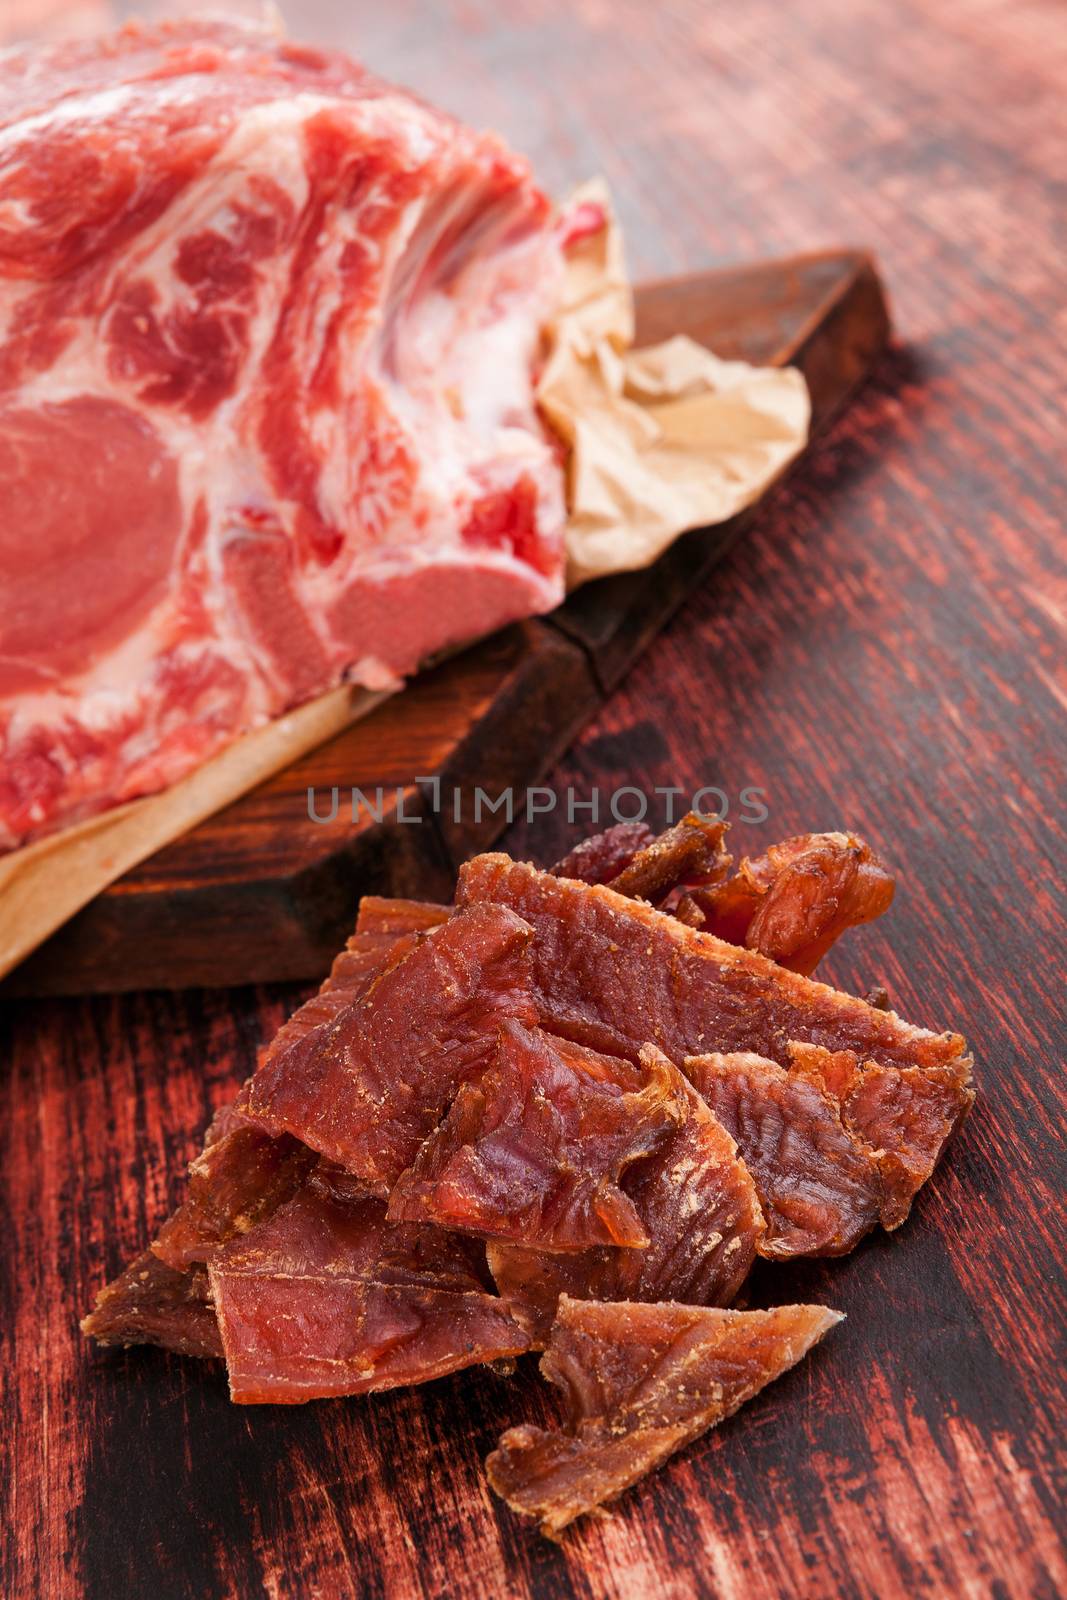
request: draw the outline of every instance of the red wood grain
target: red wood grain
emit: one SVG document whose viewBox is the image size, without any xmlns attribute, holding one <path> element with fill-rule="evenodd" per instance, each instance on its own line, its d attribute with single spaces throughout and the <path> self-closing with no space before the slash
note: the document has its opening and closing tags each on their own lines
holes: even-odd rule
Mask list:
<svg viewBox="0 0 1067 1600">
<path fill-rule="evenodd" d="M 859 931 L 828 965 L 846 987 L 884 979 L 899 1010 L 918 1021 L 961 1024 L 975 1047 L 982 1095 L 908 1225 L 840 1262 L 762 1270 L 757 1296 L 826 1299 L 849 1319 L 806 1363 L 629 1497 L 613 1517 L 549 1546 L 487 1497 L 477 1465 L 505 1424 L 548 1414 L 538 1379 L 463 1374 L 425 1390 L 287 1410 L 230 1408 L 220 1378 L 157 1353 L 90 1354 L 75 1325 L 93 1289 L 142 1243 L 176 1194 L 203 1120 L 300 992 L 262 989 L 9 1004 L 4 1010 L 0 1172 L 9 1237 L 3 1282 L 4 1595 L 121 1600 L 271 1596 L 745 1597 L 1047 1597 L 1067 1592 L 1062 1549 L 1062 1257 L 1064 732 L 1067 599 L 1062 530 L 1062 251 L 1054 228 L 1065 157 L 1063 12 L 1054 0 L 827 0 L 821 6 L 612 0 L 362 4 L 302 0 L 300 31 L 347 39 L 380 66 L 524 145 L 558 189 L 597 167 L 614 182 L 640 277 L 853 238 L 880 254 L 905 339 L 853 410 L 622 684 L 548 781 L 586 788 L 630 781 L 765 788 L 769 822 L 734 830 L 742 849 L 804 827 L 857 826 L 899 870 L 899 898 L 884 923 Z M 550 858 L 579 832 L 557 814 L 512 834 L 512 848 Z"/>
</svg>

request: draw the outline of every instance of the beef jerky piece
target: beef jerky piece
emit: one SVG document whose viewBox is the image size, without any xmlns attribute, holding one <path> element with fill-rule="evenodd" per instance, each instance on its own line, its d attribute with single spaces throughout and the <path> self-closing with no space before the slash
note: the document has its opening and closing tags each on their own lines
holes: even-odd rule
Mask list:
<svg viewBox="0 0 1067 1600">
<path fill-rule="evenodd" d="M 515 1023 L 504 1023 L 492 1065 L 480 1079 L 463 1085 L 445 1121 L 428 1137 L 411 1168 L 400 1177 L 389 1198 L 391 1220 L 420 1221 L 554 1250 L 575 1250 L 596 1245 L 647 1246 L 650 1238 L 632 1202 L 619 1186 L 622 1174 L 636 1161 L 659 1148 L 685 1114 L 685 1089 L 678 1073 L 659 1055 L 641 1069 Z"/>
<path fill-rule="evenodd" d="M 486 901 L 508 906 L 533 927 L 533 984 L 543 1027 L 609 1054 L 635 1056 L 646 1040 L 654 1043 L 677 1064 L 714 1048 L 725 1052 L 750 1051 L 788 1066 L 788 1043 L 797 1039 L 834 1049 L 845 1048 L 892 1066 L 948 1066 L 967 1074 L 971 1063 L 960 1035 L 931 1033 L 816 981 L 783 969 L 764 956 L 684 926 L 671 916 L 605 888 L 560 879 L 500 854 L 477 856 L 460 870 L 458 900 L 467 907 Z"/>
<path fill-rule="evenodd" d="M 320 989 L 284 1023 L 260 1055 L 260 1066 L 313 1034 L 320 1035 L 346 1007 L 362 996 L 381 973 L 390 965 L 400 961 L 415 945 L 414 937 L 404 938 L 393 932 L 357 933 L 349 938 L 345 947 L 334 960 L 330 973 Z"/>
<path fill-rule="evenodd" d="M 930 1177 L 947 1143 L 975 1099 L 968 1064 L 957 1061 L 944 1066 L 898 1068 L 873 1061 L 861 1062 L 852 1051 L 833 1052 L 794 1042 L 789 1048 L 795 1072 L 817 1082 L 838 1103 L 843 1125 L 867 1145 L 879 1169 L 883 1187 L 881 1223 L 889 1231 L 899 1226 L 908 1216 L 914 1195 Z"/>
<path fill-rule="evenodd" d="M 208 1269 L 229 1376 L 231 1397 L 237 1403 L 292 1403 L 420 1383 L 473 1364 L 514 1357 L 529 1346 L 525 1335 L 499 1298 L 485 1291 L 469 1242 L 433 1229 L 388 1224 L 383 1203 L 373 1198 L 341 1203 L 313 1178 L 303 1191 L 257 1228 L 218 1251 Z"/>
<path fill-rule="evenodd" d="M 189 1354 L 222 1354 L 204 1272 L 197 1264 L 206 1261 L 221 1243 L 255 1225 L 296 1192 L 315 1159 L 313 1153 L 287 1135 L 276 1138 L 249 1123 L 232 1101 L 218 1109 L 207 1131 L 203 1153 L 191 1164 L 189 1196 L 167 1221 L 149 1250 L 98 1295 L 97 1308 L 82 1326 L 96 1337 L 119 1316 L 132 1341 L 163 1344 Z M 282 1048 L 310 1036 L 368 987 L 402 947 L 393 936 L 369 939 L 356 935 L 339 955 L 321 989 L 285 1023 L 260 1059 L 269 1059 Z"/>
<path fill-rule="evenodd" d="M 538 1022 L 529 985 L 530 928 L 504 907 L 479 905 L 421 936 L 402 960 L 381 974 L 362 998 L 345 1008 L 323 1033 L 310 1035 L 261 1064 L 241 1097 L 238 1109 L 272 1134 L 288 1132 L 386 1194 L 446 1112 L 462 1082 L 481 1074 L 489 1064 L 499 1024 L 509 1016 L 532 1027 Z"/>
<path fill-rule="evenodd" d="M 151 1248 L 160 1259 L 177 1270 L 208 1260 L 218 1245 L 237 1234 L 244 1233 L 295 1193 L 317 1157 L 304 1145 L 289 1136 L 274 1137 L 254 1127 L 237 1126 L 210 1144 L 190 1166 L 187 1197 L 162 1227 Z"/>
<path fill-rule="evenodd" d="M 567 855 L 549 869 L 554 875 L 592 883 L 606 883 L 626 868 L 637 853 L 652 844 L 655 836 L 645 822 L 623 822 L 583 840 Z"/>
<path fill-rule="evenodd" d="M 553 1537 L 578 1518 L 611 1501 L 694 1439 L 727 1417 L 799 1361 L 841 1317 L 821 1306 L 796 1305 L 746 1312 L 667 1304 L 584 1303 L 564 1297 L 540 1371 L 564 1395 L 565 1419 L 560 1432 L 524 1425 L 508 1430 L 486 1462 L 490 1485 L 517 1513 L 539 1518 L 542 1532 Z"/>
<path fill-rule="evenodd" d="M 582 1299 L 655 1301 L 673 1299 L 695 1304 L 728 1305 L 736 1296 L 751 1267 L 765 1226 L 754 1183 L 731 1137 L 690 1084 L 654 1047 L 645 1047 L 641 1059 L 671 1075 L 684 1098 L 685 1116 L 655 1153 L 627 1169 L 619 1181 L 651 1239 L 646 1248 L 596 1248 L 576 1254 L 551 1253 L 516 1245 L 489 1243 L 488 1257 L 498 1288 L 530 1330 L 532 1343 L 544 1345 L 561 1293 Z"/>
<path fill-rule="evenodd" d="M 680 822 L 667 830 L 638 852 L 607 885 L 618 893 L 656 903 L 683 886 L 712 885 L 725 876 L 732 861 L 723 844 L 726 828 L 725 822 L 692 811 Z"/>
<path fill-rule="evenodd" d="M 872 920 L 887 911 L 894 894 L 895 882 L 865 842 L 854 835 L 838 832 L 798 836 L 771 847 L 763 857 L 743 859 L 736 874 L 718 887 L 696 891 L 691 898 L 704 914 L 704 931 L 759 952 L 794 971 L 810 975 L 832 944 L 849 928 Z"/>
<path fill-rule="evenodd" d="M 670 911 L 673 916 L 684 924 L 699 930 L 703 930 L 705 925 L 704 915 L 696 901 L 689 890 L 684 890 L 678 898 L 671 904 Z"/>
<path fill-rule="evenodd" d="M 204 1267 L 186 1272 L 175 1271 L 147 1250 L 98 1294 L 93 1311 L 81 1322 L 82 1331 L 105 1346 L 147 1343 L 194 1357 L 220 1357 L 223 1351 Z"/>
<path fill-rule="evenodd" d="M 802 1255 L 839 1255 L 849 1251 L 878 1223 L 883 1201 L 883 1186 L 879 1168 L 866 1145 L 843 1126 L 837 1102 L 819 1085 L 758 1056 L 746 1053 L 688 1058 L 684 1067 L 693 1084 L 735 1141 L 755 1184 L 767 1223 L 767 1233 L 757 1246 L 760 1254 L 777 1260 Z"/>
<path fill-rule="evenodd" d="M 452 907 L 405 898 L 391 898 L 367 895 L 361 899 L 357 921 L 357 935 L 394 935 L 426 931 L 448 920 Z"/>
<path fill-rule="evenodd" d="M 190 1166 L 188 1197 L 166 1222 L 150 1248 L 176 1271 L 207 1260 L 220 1243 L 250 1228 L 296 1192 L 316 1158 L 312 1150 L 287 1134 L 276 1137 L 250 1122 L 233 1101 L 216 1112 L 201 1154 Z M 285 1022 L 260 1057 L 261 1066 L 300 1041 L 319 1036 L 345 1007 L 363 995 L 382 972 L 415 946 L 414 938 L 403 940 L 394 935 L 355 934 L 335 960 L 323 986 Z"/>
</svg>

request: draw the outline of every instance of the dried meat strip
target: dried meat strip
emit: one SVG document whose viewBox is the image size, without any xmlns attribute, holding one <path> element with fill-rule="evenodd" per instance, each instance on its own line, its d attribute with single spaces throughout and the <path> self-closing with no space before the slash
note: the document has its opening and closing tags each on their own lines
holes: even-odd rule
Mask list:
<svg viewBox="0 0 1067 1600">
<path fill-rule="evenodd" d="M 839 1106 L 821 1085 L 751 1053 L 728 1055 L 718 1054 L 686 1059 L 685 1071 L 712 1111 L 732 1136 L 755 1183 L 768 1228 L 758 1247 L 760 1254 L 777 1260 L 806 1255 L 829 1256 L 847 1253 L 879 1222 L 884 1198 L 881 1172 L 868 1147 L 843 1125 Z"/>
<path fill-rule="evenodd" d="M 926 1068 L 894 1067 L 875 1061 L 861 1062 L 853 1051 L 834 1052 L 795 1042 L 789 1049 L 795 1072 L 816 1082 L 839 1105 L 842 1124 L 867 1146 L 879 1169 L 883 1190 L 881 1222 L 890 1231 L 907 1219 L 914 1196 L 931 1175 L 945 1147 L 976 1098 L 966 1062 Z"/>
<path fill-rule="evenodd" d="M 237 1234 L 243 1234 L 296 1192 L 316 1159 L 313 1151 L 289 1136 L 275 1138 L 258 1129 L 239 1125 L 208 1145 L 190 1166 L 187 1198 L 163 1225 L 151 1248 L 159 1258 L 177 1271 L 209 1259 L 217 1246 Z"/>
<path fill-rule="evenodd" d="M 620 1178 L 631 1165 L 659 1149 L 685 1115 L 685 1086 L 678 1073 L 659 1055 L 640 1068 L 511 1022 L 503 1025 L 492 1065 L 477 1081 L 463 1085 L 445 1121 L 425 1141 L 415 1161 L 390 1192 L 390 1219 L 426 1222 L 553 1250 L 576 1250 L 595 1245 L 648 1246 L 649 1235 L 633 1202 L 620 1187 Z"/>
<path fill-rule="evenodd" d="M 405 958 L 382 973 L 360 1000 L 345 1008 L 321 1035 L 316 1033 L 262 1062 L 241 1096 L 238 1110 L 272 1134 L 287 1132 L 378 1188 L 384 1197 L 448 1109 L 462 1083 L 483 1073 L 490 1062 L 498 1025 L 510 1016 L 532 1028 L 538 1021 L 529 984 L 529 927 L 503 906 L 476 906 L 417 938 Z"/>
<path fill-rule="evenodd" d="M 759 951 L 792 971 L 809 975 L 834 942 L 850 927 L 861 925 L 885 913 L 892 900 L 896 883 L 868 845 L 854 834 L 833 833 L 800 835 L 771 847 L 761 858 L 743 858 L 736 873 L 717 887 L 695 890 L 689 895 L 686 920 L 692 920 L 689 905 L 703 914 L 702 929 L 732 943 Z"/>
<path fill-rule="evenodd" d="M 688 927 L 643 902 L 624 898 L 610 889 L 559 878 L 498 853 L 478 856 L 461 868 L 457 901 L 466 907 L 489 902 L 510 907 L 533 928 L 533 979 L 536 1002 L 544 1027 L 609 1054 L 635 1056 L 646 1041 L 654 1043 L 677 1064 L 713 1048 L 725 1052 L 750 1051 L 788 1066 L 790 1040 L 855 1051 L 862 1058 L 897 1067 L 948 1067 L 970 1073 L 964 1040 L 954 1033 L 935 1034 L 773 963 L 766 957 Z"/>
<path fill-rule="evenodd" d="M 560 1432 L 525 1425 L 509 1429 L 488 1459 L 487 1472 L 492 1488 L 517 1512 L 539 1519 L 543 1533 L 554 1537 L 576 1519 L 612 1501 L 672 1454 L 724 1419 L 794 1365 L 841 1319 L 838 1313 L 820 1306 L 796 1305 L 746 1312 L 667 1304 L 586 1303 L 563 1298 L 541 1373 L 564 1394 L 565 1420 Z"/>
<path fill-rule="evenodd" d="M 655 837 L 645 822 L 623 822 L 585 839 L 550 869 L 554 875 L 591 883 L 606 883 L 623 871 L 638 853 L 652 844 Z"/>
<path fill-rule="evenodd" d="M 147 1343 L 193 1357 L 222 1357 L 223 1351 L 204 1267 L 184 1272 L 170 1268 L 148 1249 L 98 1294 L 93 1311 L 81 1323 L 82 1331 L 105 1346 Z"/>
<path fill-rule="evenodd" d="M 315 1152 L 288 1134 L 274 1135 L 246 1119 L 234 1101 L 220 1109 L 209 1129 L 202 1154 L 190 1165 L 187 1198 L 164 1224 L 150 1248 L 176 1271 L 209 1259 L 216 1247 L 236 1234 L 243 1233 L 296 1193 L 315 1161 Z M 416 946 L 414 938 L 402 940 L 395 935 L 363 935 L 355 934 L 335 960 L 322 987 L 284 1023 L 259 1058 L 261 1067 L 289 1048 L 321 1036 L 342 1010 L 361 999 L 381 974 Z"/>
<path fill-rule="evenodd" d="M 247 1122 L 232 1101 L 218 1109 L 207 1131 L 203 1153 L 191 1164 L 189 1194 L 163 1226 L 149 1250 L 99 1293 L 94 1310 L 81 1326 L 103 1343 L 154 1343 L 189 1354 L 222 1354 L 203 1266 L 221 1244 L 261 1222 L 301 1187 L 315 1160 L 314 1154 L 287 1134 L 277 1138 Z M 355 935 L 336 959 L 320 990 L 288 1019 L 262 1054 L 261 1061 L 320 1032 L 345 1007 L 367 990 L 377 976 L 415 941 L 403 944 L 394 936 L 373 938 Z"/>
<path fill-rule="evenodd" d="M 623 1173 L 620 1182 L 651 1239 L 646 1248 L 601 1247 L 575 1254 L 542 1251 L 517 1244 L 489 1243 L 488 1258 L 499 1290 L 529 1327 L 534 1344 L 544 1345 L 561 1293 L 583 1299 L 644 1301 L 679 1300 L 694 1304 L 727 1305 L 735 1298 L 753 1263 L 765 1226 L 755 1185 L 731 1137 L 684 1076 L 652 1047 L 646 1047 L 641 1058 L 671 1076 L 684 1099 L 685 1115 L 658 1150 Z"/>
<path fill-rule="evenodd" d="M 641 849 L 619 873 L 608 881 L 608 886 L 618 893 L 658 903 L 674 891 L 686 887 L 713 885 L 725 877 L 732 860 L 724 845 L 726 823 L 697 812 L 691 812 L 677 824 L 667 830 Z"/>
<path fill-rule="evenodd" d="M 313 1177 L 301 1192 L 245 1237 L 234 1239 L 216 1253 L 208 1269 L 233 1400 L 239 1403 L 294 1403 L 424 1382 L 471 1365 L 514 1357 L 528 1348 L 528 1339 L 501 1299 L 487 1291 L 472 1243 L 435 1229 L 389 1224 L 383 1202 L 373 1198 L 346 1201 Z"/>
<path fill-rule="evenodd" d="M 415 932 L 424 932 L 447 921 L 452 912 L 452 907 L 406 898 L 364 896 L 360 903 L 357 921 L 357 936 L 393 936 Z"/>
</svg>

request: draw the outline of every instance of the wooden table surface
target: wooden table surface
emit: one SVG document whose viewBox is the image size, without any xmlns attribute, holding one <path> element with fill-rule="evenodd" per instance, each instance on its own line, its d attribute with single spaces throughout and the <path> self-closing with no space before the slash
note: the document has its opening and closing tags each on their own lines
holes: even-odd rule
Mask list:
<svg viewBox="0 0 1067 1600">
<path fill-rule="evenodd" d="M 844 1261 L 779 1268 L 756 1292 L 831 1302 L 849 1319 L 807 1363 L 559 1549 L 518 1523 L 485 1491 L 478 1464 L 505 1425 L 545 1411 L 538 1378 L 463 1374 L 421 1390 L 293 1409 L 232 1409 L 221 1376 L 151 1351 L 93 1355 L 76 1330 L 94 1289 L 143 1243 L 176 1196 L 205 1118 L 302 993 L 278 988 L 8 1004 L 3 1019 L 0 1131 L 7 1238 L 3 1286 L 4 1596 L 115 1600 L 333 1596 L 716 1597 L 1058 1596 L 1067 1588 L 1056 1532 L 1063 1408 L 1064 783 L 1067 587 L 1063 559 L 1063 205 L 1066 24 L 1060 0 L 722 0 L 512 0 L 291 0 L 294 30 L 340 43 L 472 120 L 502 128 L 558 191 L 597 169 L 614 185 L 638 277 L 848 241 L 878 252 L 902 339 L 856 406 L 629 676 L 547 782 L 555 788 L 650 784 L 765 789 L 769 821 L 734 829 L 741 851 L 801 829 L 848 825 L 865 833 L 899 872 L 898 903 L 827 963 L 832 979 L 860 990 L 879 980 L 910 1019 L 963 1028 L 975 1049 L 982 1097 L 903 1231 L 873 1239 Z M 511 831 L 512 850 L 551 859 L 579 832 L 559 813 Z M 59 0 L 7 0 L 0 30 L 63 25 Z M 91 21 L 113 8 L 80 0 L 65 9 Z"/>
</svg>

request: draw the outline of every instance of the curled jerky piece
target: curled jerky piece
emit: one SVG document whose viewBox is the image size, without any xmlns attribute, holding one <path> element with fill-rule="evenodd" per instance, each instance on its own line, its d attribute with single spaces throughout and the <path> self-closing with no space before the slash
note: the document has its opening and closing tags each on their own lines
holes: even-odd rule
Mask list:
<svg viewBox="0 0 1067 1600">
<path fill-rule="evenodd" d="M 726 831 L 725 822 L 692 811 L 679 823 L 668 829 L 636 853 L 630 862 L 609 881 L 609 887 L 622 894 L 656 903 L 683 886 L 714 884 L 726 875 L 731 861 L 723 842 Z"/>
<path fill-rule="evenodd" d="M 446 1119 L 424 1143 L 412 1167 L 398 1179 L 389 1200 L 390 1219 L 425 1222 L 555 1250 L 575 1250 L 594 1245 L 647 1246 L 650 1238 L 632 1201 L 620 1187 L 621 1176 L 636 1161 L 658 1149 L 685 1115 L 685 1086 L 679 1074 L 658 1053 L 639 1069 L 626 1060 L 605 1056 L 516 1023 L 504 1023 L 490 1070 L 462 1087 Z"/>
<path fill-rule="evenodd" d="M 895 1066 L 949 1066 L 968 1074 L 970 1062 L 963 1039 L 954 1033 L 934 1034 L 820 983 L 780 967 L 766 957 L 689 928 L 671 916 L 605 888 L 559 878 L 500 854 L 479 855 L 461 869 L 457 899 L 462 906 L 493 902 L 510 907 L 533 928 L 533 984 L 542 1026 L 607 1053 L 635 1056 L 646 1040 L 655 1044 L 677 1064 L 709 1050 L 750 1051 L 788 1066 L 788 1042 L 799 1039 L 832 1049 L 854 1049 L 860 1057 Z"/>
<path fill-rule="evenodd" d="M 861 1063 L 853 1051 L 831 1051 L 794 1041 L 789 1047 L 795 1073 L 817 1083 L 838 1105 L 843 1125 L 865 1144 L 879 1170 L 883 1188 L 881 1222 L 890 1231 L 906 1220 L 915 1194 L 929 1178 L 948 1141 L 975 1099 L 967 1063 L 959 1062 L 923 1068 L 895 1067 L 872 1061 Z"/>
<path fill-rule="evenodd" d="M 549 869 L 555 875 L 592 883 L 606 883 L 619 874 L 633 859 L 638 852 L 653 843 L 655 835 L 644 822 L 624 822 L 609 828 L 582 841 L 567 855 Z"/>
<path fill-rule="evenodd" d="M 461 1084 L 485 1071 L 495 1044 L 497 1026 L 509 1016 L 532 1027 L 538 1022 L 529 985 L 529 928 L 504 906 L 476 906 L 416 939 L 413 948 L 380 976 L 320 1034 L 315 1033 L 263 1061 L 244 1091 L 237 1109 L 270 1133 L 288 1132 L 386 1194 L 446 1112 Z"/>
<path fill-rule="evenodd" d="M 781 1259 L 802 1255 L 840 1255 L 852 1249 L 879 1220 L 884 1196 L 880 1170 L 867 1145 L 843 1126 L 838 1104 L 820 1085 L 751 1053 L 686 1058 L 685 1071 L 703 1098 L 734 1139 L 756 1186 L 768 1228 L 758 1247 L 760 1255 Z"/>
<path fill-rule="evenodd" d="M 490 1485 L 517 1512 L 540 1519 L 542 1533 L 554 1536 L 576 1519 L 611 1501 L 678 1450 L 727 1417 L 800 1360 L 841 1316 L 821 1306 L 796 1305 L 746 1313 L 681 1305 L 580 1302 L 564 1296 L 541 1367 L 544 1377 L 563 1392 L 565 1411 L 563 1430 L 551 1432 L 527 1424 L 507 1430 L 486 1463 Z"/>
<path fill-rule="evenodd" d="M 313 1178 L 298 1195 L 248 1234 L 217 1251 L 208 1269 L 233 1399 L 237 1403 L 298 1403 L 315 1398 L 354 1394 L 423 1382 L 476 1363 L 512 1357 L 529 1347 L 527 1338 L 500 1299 L 486 1290 L 471 1243 L 436 1229 L 390 1225 L 382 1202 L 372 1198 L 345 1202 Z"/>
<path fill-rule="evenodd" d="M 754 1182 L 731 1137 L 684 1076 L 651 1046 L 641 1052 L 642 1061 L 670 1074 L 684 1103 L 684 1115 L 653 1154 L 629 1167 L 619 1180 L 650 1238 L 646 1248 L 596 1248 L 576 1254 L 549 1252 L 520 1245 L 490 1243 L 487 1254 L 498 1288 L 530 1330 L 533 1343 L 543 1346 L 563 1292 L 580 1299 L 656 1301 L 670 1299 L 696 1304 L 725 1305 L 734 1299 L 751 1267 L 765 1226 Z"/>
<path fill-rule="evenodd" d="M 798 836 L 771 847 L 762 857 L 743 858 L 735 875 L 715 888 L 694 890 L 688 901 L 703 913 L 703 930 L 729 941 L 756 950 L 796 972 L 810 974 L 830 947 L 847 929 L 880 917 L 892 901 L 896 883 L 867 844 L 855 835 L 833 832 Z"/>
<path fill-rule="evenodd" d="M 98 1293 L 93 1311 L 81 1321 L 81 1330 L 104 1345 L 151 1344 L 194 1357 L 220 1357 L 223 1352 L 204 1267 L 182 1272 L 169 1267 L 149 1250 L 134 1260 L 127 1269 Z"/>
</svg>

